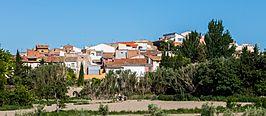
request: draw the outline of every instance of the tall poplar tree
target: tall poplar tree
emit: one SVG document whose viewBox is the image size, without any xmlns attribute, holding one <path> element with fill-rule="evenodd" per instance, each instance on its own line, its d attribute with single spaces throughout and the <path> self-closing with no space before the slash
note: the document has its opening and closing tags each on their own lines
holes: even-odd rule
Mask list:
<svg viewBox="0 0 266 116">
<path fill-rule="evenodd" d="M 15 71 L 14 72 L 16 76 L 20 75 L 22 72 L 23 66 L 22 59 L 18 50 L 17 51 L 16 56 L 15 67 Z"/>
<path fill-rule="evenodd" d="M 84 72 L 83 63 L 81 63 L 79 74 L 78 82 L 78 86 L 82 86 L 84 83 Z"/>
<path fill-rule="evenodd" d="M 228 58 L 226 57 L 231 57 L 232 55 L 235 51 L 235 46 L 230 44 L 234 42 L 231 36 L 229 31 L 228 30 L 224 31 L 224 27 L 222 21 L 220 20 L 212 20 L 211 22 L 210 20 L 208 27 L 208 31 L 205 36 L 205 40 L 207 49 L 208 57 L 209 59 L 223 57 Z"/>
</svg>

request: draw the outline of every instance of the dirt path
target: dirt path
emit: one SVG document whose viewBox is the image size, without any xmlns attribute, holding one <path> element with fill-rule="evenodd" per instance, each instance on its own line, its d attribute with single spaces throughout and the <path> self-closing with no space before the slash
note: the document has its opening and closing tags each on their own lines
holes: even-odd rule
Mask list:
<svg viewBox="0 0 266 116">
<path fill-rule="evenodd" d="M 66 104 L 66 108 L 62 109 L 65 110 L 88 110 L 97 111 L 99 107 L 100 103 L 107 104 L 109 108 L 109 111 L 118 111 L 116 112 L 123 111 L 147 111 L 148 109 L 148 105 L 150 104 L 154 104 L 158 105 L 162 109 L 167 109 L 165 110 L 174 109 L 185 108 L 189 109 L 196 108 L 202 108 L 200 107 L 208 101 L 163 101 L 153 100 L 155 101 L 147 100 L 138 101 L 136 100 L 130 100 L 122 102 L 110 103 L 106 103 L 109 101 L 107 100 L 94 100 L 96 101 L 91 101 L 90 104 L 80 105 L 75 105 L 72 103 Z M 16 112 L 17 114 L 33 112 L 35 111 L 34 107 L 33 109 L 18 110 L 10 111 L 0 111 L 0 116 L 6 116 L 4 115 L 11 116 L 15 116 Z M 56 107 L 55 105 L 50 105 L 52 106 L 47 106 L 43 109 L 47 112 L 50 112 L 55 111 Z M 226 104 L 225 102 L 221 102 L 209 101 L 208 102 L 209 103 L 213 103 L 214 106 L 226 106 Z M 185 115 L 178 114 L 181 116 L 194 116 L 197 114 L 183 114 Z M 251 103 L 240 103 L 243 105 L 249 104 Z"/>
</svg>

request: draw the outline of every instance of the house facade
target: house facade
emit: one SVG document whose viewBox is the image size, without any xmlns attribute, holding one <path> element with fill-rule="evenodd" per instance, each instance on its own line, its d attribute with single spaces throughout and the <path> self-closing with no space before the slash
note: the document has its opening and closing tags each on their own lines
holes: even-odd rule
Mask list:
<svg viewBox="0 0 266 116">
<path fill-rule="evenodd" d="M 112 61 L 105 62 L 104 65 L 105 70 L 107 73 L 112 70 L 114 71 L 119 70 L 129 70 L 133 72 L 135 72 L 138 77 L 142 77 L 144 76 L 146 72 L 148 72 L 149 67 L 150 67 L 152 66 L 148 64 L 146 59 L 144 58 L 142 59 L 115 59 Z"/>
</svg>

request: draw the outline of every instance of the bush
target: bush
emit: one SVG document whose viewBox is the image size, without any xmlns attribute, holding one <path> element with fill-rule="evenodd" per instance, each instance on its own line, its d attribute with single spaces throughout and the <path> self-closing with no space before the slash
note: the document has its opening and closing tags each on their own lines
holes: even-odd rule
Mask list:
<svg viewBox="0 0 266 116">
<path fill-rule="evenodd" d="M 232 110 L 228 110 L 230 109 L 226 110 L 223 114 L 223 116 L 234 116 L 234 112 L 233 114 Z"/>
<path fill-rule="evenodd" d="M 226 107 L 230 109 L 234 108 L 235 106 L 236 108 L 236 102 L 235 104 L 234 100 L 230 99 L 226 101 Z"/>
<path fill-rule="evenodd" d="M 34 99 L 33 95 L 28 89 L 21 85 L 22 86 L 16 86 L 15 88 L 7 90 L 1 90 L 0 93 L 0 106 L 6 105 L 13 106 L 31 106 L 33 101 L 34 101 Z"/>
<path fill-rule="evenodd" d="M 175 101 L 199 101 L 199 98 L 195 97 L 190 94 L 176 94 L 174 98 L 175 98 Z"/>
<path fill-rule="evenodd" d="M 166 115 L 158 106 L 154 104 L 150 104 L 149 106 L 148 104 L 148 110 L 150 115 L 153 116 L 165 116 Z"/>
<path fill-rule="evenodd" d="M 99 115 L 103 116 L 107 116 L 109 114 L 109 110 L 108 105 L 106 105 L 100 104 L 99 109 Z"/>
<path fill-rule="evenodd" d="M 202 105 L 202 109 L 201 116 L 214 116 L 216 111 L 216 110 L 212 104 L 210 105 L 207 103 Z"/>
<path fill-rule="evenodd" d="M 257 101 L 255 105 L 258 107 L 261 107 L 266 108 L 266 98 L 261 98 L 261 99 Z"/>
<path fill-rule="evenodd" d="M 175 101 L 175 96 L 173 95 L 164 95 L 160 94 L 158 97 L 158 100 L 171 101 Z"/>
<path fill-rule="evenodd" d="M 245 114 L 244 112 L 243 116 L 266 116 L 266 109 L 264 108 L 259 108 L 253 107 L 255 108 L 250 108 L 246 109 Z"/>
<path fill-rule="evenodd" d="M 154 100 L 157 99 L 157 96 L 152 94 L 146 94 L 144 95 L 133 95 L 129 97 L 129 99 L 138 100 L 146 99 L 150 100 Z"/>
</svg>

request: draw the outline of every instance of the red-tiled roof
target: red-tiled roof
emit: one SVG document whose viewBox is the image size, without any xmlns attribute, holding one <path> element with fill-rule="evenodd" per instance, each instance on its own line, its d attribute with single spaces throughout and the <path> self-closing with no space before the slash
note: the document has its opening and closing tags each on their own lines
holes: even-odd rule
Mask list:
<svg viewBox="0 0 266 116">
<path fill-rule="evenodd" d="M 47 62 L 64 62 L 64 57 L 52 56 L 47 56 L 49 57 L 44 57 L 44 61 Z"/>
<path fill-rule="evenodd" d="M 127 54 L 128 56 L 126 57 L 130 58 L 140 55 L 140 54 L 139 50 L 128 50 Z"/>
<path fill-rule="evenodd" d="M 118 42 L 118 44 L 125 44 L 133 47 L 137 47 L 139 45 L 134 42 Z"/>
<path fill-rule="evenodd" d="M 43 53 L 41 53 L 37 51 L 28 49 L 27 52 L 27 57 L 30 58 L 40 58 L 45 56 L 45 54 Z"/>
<path fill-rule="evenodd" d="M 65 62 L 74 62 L 78 61 L 78 57 L 65 57 Z"/>
<path fill-rule="evenodd" d="M 114 58 L 114 53 L 104 53 L 102 54 L 103 58 Z"/>
<path fill-rule="evenodd" d="M 157 56 L 147 55 L 145 56 L 155 61 L 160 61 L 161 60 L 161 56 Z"/>
<path fill-rule="evenodd" d="M 147 60 L 145 58 L 142 58 L 138 59 L 114 59 L 113 61 L 109 61 L 105 62 L 105 65 L 108 67 L 118 67 L 125 66 L 129 66 L 133 65 L 131 66 L 142 65 L 147 65 Z"/>
</svg>

